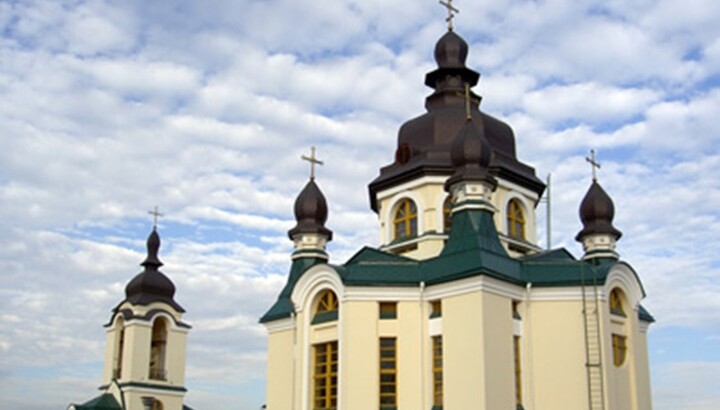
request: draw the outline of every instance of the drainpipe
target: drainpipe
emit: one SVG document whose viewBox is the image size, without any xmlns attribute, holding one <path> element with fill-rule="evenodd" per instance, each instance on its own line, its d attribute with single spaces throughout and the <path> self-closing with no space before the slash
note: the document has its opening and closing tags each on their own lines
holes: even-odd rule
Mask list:
<svg viewBox="0 0 720 410">
<path fill-rule="evenodd" d="M 291 312 L 291 318 L 293 322 L 293 343 L 292 350 L 293 348 L 292 357 L 292 389 L 291 398 L 292 402 L 291 404 L 291 408 L 295 408 L 296 404 L 296 372 L 297 350 L 297 320 L 295 312 Z"/>
<path fill-rule="evenodd" d="M 530 408 L 535 409 L 534 396 L 534 385 L 532 359 L 530 346 L 532 346 L 531 341 L 531 321 L 529 311 L 532 287 L 532 283 L 528 282 L 526 286 L 525 322 L 527 323 L 526 332 L 527 336 L 524 338 L 524 344 L 527 348 L 525 350 L 528 368 L 527 375 L 528 384 L 527 393 L 528 401 L 532 404 Z"/>
<path fill-rule="evenodd" d="M 425 282 L 421 280 L 420 285 L 419 299 L 420 323 L 419 331 L 420 353 L 421 378 L 420 395 L 421 409 L 426 409 L 425 400 L 425 379 L 426 375 L 424 342 L 425 338 L 424 331 L 425 318 L 424 309 L 424 298 Z"/>
</svg>

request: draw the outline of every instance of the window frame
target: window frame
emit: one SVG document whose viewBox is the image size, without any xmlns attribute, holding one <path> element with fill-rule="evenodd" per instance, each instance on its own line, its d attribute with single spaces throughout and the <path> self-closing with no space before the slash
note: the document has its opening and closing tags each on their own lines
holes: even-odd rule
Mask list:
<svg viewBox="0 0 720 410">
<path fill-rule="evenodd" d="M 337 320 L 339 315 L 339 301 L 336 293 L 330 289 L 324 289 L 319 295 L 313 309 L 314 312 L 311 324 L 318 324 Z"/>
<path fill-rule="evenodd" d="M 432 381 L 433 409 L 442 409 L 443 403 L 443 346 L 442 335 L 432 336 L 432 359 L 431 363 L 432 373 Z"/>
<path fill-rule="evenodd" d="M 394 207 L 392 215 L 392 230 L 393 240 L 397 241 L 415 238 L 418 236 L 419 228 L 419 213 L 417 204 L 413 199 L 405 197 L 399 200 Z"/>
<path fill-rule="evenodd" d="M 527 220 L 525 217 L 525 211 L 521 201 L 517 198 L 513 198 L 508 201 L 506 208 L 506 215 L 507 235 L 512 238 L 522 240 L 526 240 L 526 226 Z M 516 232 L 519 228 L 520 232 Z"/>
<path fill-rule="evenodd" d="M 338 386 L 339 354 L 339 348 L 338 341 L 330 341 L 313 345 L 313 394 L 312 398 L 313 410 L 333 410 L 338 408 Z M 325 357 L 321 365 L 319 362 L 321 357 Z"/>
<path fill-rule="evenodd" d="M 623 317 L 623 318 L 627 317 L 623 301 L 622 295 L 622 291 L 618 288 L 613 288 L 610 293 L 608 302 L 609 306 L 610 313 L 613 315 Z"/>
<path fill-rule="evenodd" d="M 397 337 L 381 337 L 379 340 L 379 406 L 380 410 L 393 410 L 397 408 L 398 388 L 397 355 Z M 387 388 L 392 391 L 383 391 L 383 387 Z"/>
<path fill-rule="evenodd" d="M 384 320 L 388 320 L 397 319 L 397 302 L 393 301 L 387 302 L 379 302 L 378 306 L 379 312 L 379 319 Z"/>
<path fill-rule="evenodd" d="M 613 333 L 612 336 L 613 363 L 617 367 L 622 367 L 626 363 L 628 354 L 627 336 Z"/>
</svg>

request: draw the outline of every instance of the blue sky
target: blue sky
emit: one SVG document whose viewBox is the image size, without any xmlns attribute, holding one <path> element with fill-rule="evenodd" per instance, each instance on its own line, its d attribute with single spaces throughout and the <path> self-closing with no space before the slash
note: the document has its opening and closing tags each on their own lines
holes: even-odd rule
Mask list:
<svg viewBox="0 0 720 410">
<path fill-rule="evenodd" d="M 435 1 L 366 0 L 308 1 L 61 1 L 3 0 L 0 9 L 0 409 L 50 410 L 93 397 L 101 380 L 105 322 L 123 295 L 124 286 L 139 270 L 152 220 L 146 212 L 157 204 L 166 215 L 160 222 L 164 270 L 174 281 L 191 325 L 187 368 L 188 403 L 198 409 L 257 408 L 263 403 L 266 338 L 257 318 L 269 307 L 284 283 L 292 246 L 285 233 L 293 225 L 292 204 L 307 177 L 307 165 L 298 158 L 314 144 L 325 164 L 318 172 L 318 182 L 330 202 L 331 260 L 342 262 L 363 245 L 378 245 L 377 219 L 369 208 L 366 185 L 392 160 L 399 125 L 424 111 L 424 74 L 433 69 L 432 47 L 445 30 L 444 11 Z M 553 244 L 581 253 L 573 235 L 581 228 L 576 211 L 591 177 L 584 156 L 594 147 L 602 164 L 599 179 L 616 204 L 616 226 L 624 232 L 617 249 L 637 270 L 648 294 L 643 304 L 658 318 L 649 333 L 654 409 L 716 409 L 720 376 L 720 179 L 720 82 L 720 2 L 713 0 L 527 0 L 459 1 L 455 30 L 471 44 L 468 65 L 483 75 L 474 91 L 483 96 L 482 109 L 511 123 L 516 133 L 519 158 L 535 167 L 540 178 L 553 173 Z"/>
</svg>

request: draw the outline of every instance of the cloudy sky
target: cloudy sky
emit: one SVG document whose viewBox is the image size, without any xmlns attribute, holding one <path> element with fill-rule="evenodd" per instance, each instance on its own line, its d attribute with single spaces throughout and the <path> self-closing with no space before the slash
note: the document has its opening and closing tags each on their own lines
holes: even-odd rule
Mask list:
<svg viewBox="0 0 720 410">
<path fill-rule="evenodd" d="M 317 179 L 328 200 L 335 239 L 329 247 L 333 262 L 342 262 L 363 245 L 378 245 L 377 218 L 369 208 L 366 185 L 392 160 L 399 124 L 424 112 L 424 74 L 434 68 L 432 53 L 435 42 L 445 31 L 444 12 L 436 1 L 364 0 L 207 0 L 201 1 L 1 0 L 0 5 L 0 409 L 51 410 L 94 397 L 101 379 L 105 324 L 144 257 L 144 243 L 153 223 L 147 211 L 157 205 L 166 216 L 160 220 L 164 269 L 178 287 L 176 298 L 187 310 L 186 320 L 194 326 L 189 338 L 186 402 L 199 410 L 256 409 L 263 403 L 266 351 L 265 329 L 257 323 L 285 281 L 292 246 L 285 233 L 293 224 L 292 203 L 307 179 L 308 167 L 298 157 L 314 145 L 324 162 Z M 618 252 L 638 270 L 648 295 L 644 304 L 658 319 L 649 332 L 652 386 L 655 409 L 710 410 L 720 401 L 720 178 L 720 2 L 711 0 L 461 0 L 455 30 L 470 43 L 469 66 L 483 74 L 475 92 L 483 96 L 484 110 L 509 122 L 515 128 L 519 157 L 553 179 L 553 243 L 579 255 L 577 207 L 591 180 L 584 158 L 593 147 L 601 164 L 600 181 L 616 202 L 616 226 L 624 232 Z M 537 208 L 543 226 L 546 209 Z"/>
</svg>

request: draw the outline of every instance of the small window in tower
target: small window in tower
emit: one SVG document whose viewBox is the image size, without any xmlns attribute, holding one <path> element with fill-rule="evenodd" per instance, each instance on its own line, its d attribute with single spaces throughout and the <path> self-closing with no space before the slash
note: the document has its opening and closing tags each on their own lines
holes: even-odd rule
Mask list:
<svg viewBox="0 0 720 410">
<path fill-rule="evenodd" d="M 122 366 L 124 346 L 125 332 L 124 320 L 121 316 L 117 322 L 116 328 L 118 332 L 117 350 L 116 353 L 116 361 L 113 370 L 113 379 L 120 379 L 122 376 Z"/>
<path fill-rule="evenodd" d="M 338 319 L 338 302 L 336 294 L 330 290 L 324 290 L 318 299 L 312 324 L 314 324 L 332 321 Z"/>
<path fill-rule="evenodd" d="M 161 317 L 153 322 L 150 355 L 149 378 L 156 380 L 166 380 L 165 364 L 167 343 L 167 320 Z"/>
<path fill-rule="evenodd" d="M 397 319 L 397 302 L 379 302 L 379 319 Z"/>
<path fill-rule="evenodd" d="M 402 199 L 396 208 L 394 215 L 394 236 L 396 240 L 401 239 L 416 237 L 418 228 L 417 225 L 418 219 L 416 203 L 409 199 Z"/>
<path fill-rule="evenodd" d="M 609 301 L 611 314 L 619 316 L 626 317 L 626 314 L 623 306 L 621 294 L 619 289 L 616 288 L 611 291 Z"/>
<path fill-rule="evenodd" d="M 445 200 L 443 204 L 443 223 L 444 233 L 449 233 L 451 229 L 451 225 L 452 203 L 451 198 L 449 195 Z"/>
<path fill-rule="evenodd" d="M 622 366 L 625 361 L 627 352 L 626 337 L 620 335 L 612 334 L 613 360 L 615 366 L 618 367 Z"/>
<path fill-rule="evenodd" d="M 507 228 L 508 236 L 519 239 L 525 239 L 525 219 L 521 204 L 518 199 L 513 199 L 508 203 L 507 210 Z"/>
<path fill-rule="evenodd" d="M 431 310 L 430 317 L 431 319 L 436 318 L 438 318 L 442 316 L 442 307 L 441 300 L 430 301 Z"/>
</svg>

